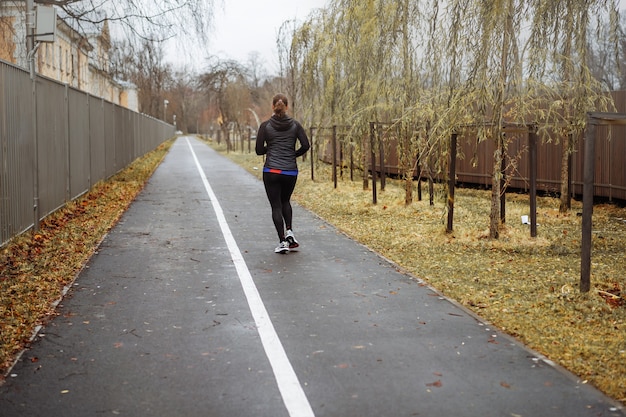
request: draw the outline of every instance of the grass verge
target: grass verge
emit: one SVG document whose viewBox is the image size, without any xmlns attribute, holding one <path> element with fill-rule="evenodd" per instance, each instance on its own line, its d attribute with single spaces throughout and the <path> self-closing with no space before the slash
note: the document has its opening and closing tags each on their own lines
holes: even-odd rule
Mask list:
<svg viewBox="0 0 626 417">
<path fill-rule="evenodd" d="M 362 180 L 356 172 L 352 182 L 346 169 L 335 190 L 330 168 L 320 163 L 315 168 L 315 181 L 311 181 L 311 171 L 309 162 L 300 164 L 300 173 L 294 197 L 296 202 L 315 213 L 351 237 L 392 261 L 411 274 L 424 280 L 443 294 L 455 300 L 531 348 L 579 376 L 583 382 L 592 384 L 613 398 L 626 405 L 626 209 L 612 204 L 594 205 L 592 267 L 592 290 L 584 295 L 577 290 L 580 277 L 581 203 L 574 200 L 571 212 L 559 213 L 559 199 L 547 197 L 538 198 L 538 236 L 531 239 L 529 226 L 521 223 L 521 216 L 530 214 L 528 195 L 507 193 L 506 221 L 497 240 L 489 239 L 490 190 L 457 189 L 455 193 L 454 232 L 446 233 L 447 216 L 443 185 L 436 186 L 434 206 L 427 199 L 405 206 L 404 182 L 388 179 L 384 192 L 379 190 L 376 205 L 372 204 L 372 190 L 363 190 Z M 238 152 L 226 153 L 222 146 L 211 145 L 260 179 L 263 160 L 256 155 Z"/>
</svg>

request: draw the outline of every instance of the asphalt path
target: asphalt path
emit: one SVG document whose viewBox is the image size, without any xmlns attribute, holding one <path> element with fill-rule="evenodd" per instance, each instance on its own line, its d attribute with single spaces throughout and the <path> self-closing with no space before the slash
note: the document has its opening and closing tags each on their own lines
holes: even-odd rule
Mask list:
<svg viewBox="0 0 626 417">
<path fill-rule="evenodd" d="M 302 247 L 283 256 L 273 252 L 277 240 L 263 186 L 259 180 L 192 137 L 179 137 L 149 182 L 77 278 L 58 308 L 59 315 L 41 330 L 29 350 L 25 351 L 0 390 L 0 416 L 103 416 L 318 417 L 445 416 L 626 416 L 619 404 L 496 329 L 310 213 L 294 204 L 294 231 Z"/>
</svg>

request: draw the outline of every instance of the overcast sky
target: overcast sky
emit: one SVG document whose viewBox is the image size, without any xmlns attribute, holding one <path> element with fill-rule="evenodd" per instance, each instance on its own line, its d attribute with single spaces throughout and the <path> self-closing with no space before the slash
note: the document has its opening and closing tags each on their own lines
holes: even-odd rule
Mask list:
<svg viewBox="0 0 626 417">
<path fill-rule="evenodd" d="M 209 46 L 212 53 L 221 57 L 234 59 L 243 63 L 247 62 L 250 52 L 258 51 L 269 70 L 278 69 L 278 56 L 276 50 L 276 39 L 280 26 L 286 21 L 295 19 L 301 23 L 315 8 L 323 8 L 327 2 L 326 0 L 293 0 L 279 1 L 257 0 L 225 0 L 223 10 L 218 11 L 215 18 L 216 30 Z"/>
<path fill-rule="evenodd" d="M 223 8 L 219 7 L 215 14 L 215 28 L 211 31 L 209 44 L 204 46 L 190 57 L 188 52 L 184 52 L 178 40 L 169 43 L 166 49 L 167 60 L 172 62 L 178 66 L 192 61 L 196 63 L 191 66 L 197 69 L 201 69 L 205 59 L 208 55 L 217 56 L 223 59 L 234 59 L 245 65 L 251 52 L 258 52 L 268 72 L 276 74 L 278 70 L 278 57 L 276 45 L 276 38 L 280 27 L 286 21 L 296 19 L 300 24 L 315 9 L 326 7 L 327 0 L 288 0 L 284 1 L 252 0 L 225 0 Z"/>
<path fill-rule="evenodd" d="M 215 55 L 225 59 L 234 59 L 245 65 L 248 60 L 249 54 L 254 51 L 258 52 L 268 71 L 274 74 L 278 73 L 278 58 L 276 46 L 276 39 L 279 28 L 286 21 L 295 19 L 300 23 L 315 9 L 325 7 L 330 0 L 288 0 L 282 1 L 272 0 L 223 0 L 224 8 L 218 7 L 215 14 L 215 28 L 211 31 L 209 45 L 205 45 L 190 57 L 188 53 L 181 52 L 181 45 L 177 42 L 171 42 L 167 50 L 168 59 L 176 64 L 184 64 L 192 60 L 195 64 L 191 66 L 197 69 L 202 68 L 207 55 Z M 620 9 L 626 7 L 626 5 L 620 5 Z"/>
</svg>

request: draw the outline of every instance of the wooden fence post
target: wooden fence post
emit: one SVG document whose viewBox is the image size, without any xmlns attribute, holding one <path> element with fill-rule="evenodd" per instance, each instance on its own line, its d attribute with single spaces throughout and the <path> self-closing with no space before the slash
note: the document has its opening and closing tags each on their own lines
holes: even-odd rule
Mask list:
<svg viewBox="0 0 626 417">
<path fill-rule="evenodd" d="M 354 169 L 354 148 L 353 143 L 349 143 L 348 146 L 349 144 L 350 162 L 350 180 L 351 182 L 354 181 L 353 173 Z"/>
<path fill-rule="evenodd" d="M 337 187 L 337 152 L 336 129 L 336 125 L 333 125 L 332 130 L 332 136 L 331 141 L 332 145 L 332 174 L 335 190 Z"/>
<path fill-rule="evenodd" d="M 380 161 L 379 159 L 380 173 L 380 182 L 381 190 L 385 190 L 386 181 L 384 155 L 384 142 L 382 132 L 382 130 L 379 125 L 378 133 L 379 147 Z"/>
<path fill-rule="evenodd" d="M 448 225 L 445 232 L 451 233 L 454 220 L 454 189 L 456 182 L 456 148 L 457 134 L 453 133 L 450 137 L 450 177 L 448 180 Z"/>
<path fill-rule="evenodd" d="M 529 192 L 530 204 L 530 233 L 531 237 L 537 237 L 537 159 L 537 127 L 531 124 L 528 128 L 529 159 L 529 172 L 530 188 Z"/>
<path fill-rule="evenodd" d="M 372 184 L 372 190 L 373 194 L 372 196 L 373 200 L 373 204 L 376 205 L 377 203 L 377 197 L 376 174 L 376 164 L 375 141 L 375 123 L 370 121 L 370 146 L 371 162 Z"/>
<path fill-rule="evenodd" d="M 594 171 L 596 121 L 588 113 L 585 137 L 584 151 L 583 186 L 583 206 L 582 227 L 581 250 L 581 265 L 580 292 L 589 292 L 590 288 L 591 250 L 592 242 L 592 224 L 593 202 L 593 193 Z"/>
<path fill-rule="evenodd" d="M 454 200 L 455 189 L 456 167 L 457 145 L 457 133 L 452 133 L 450 141 L 450 169 L 448 187 L 448 219 L 446 232 L 451 233 L 453 230 Z"/>
<path fill-rule="evenodd" d="M 506 224 L 506 168 L 507 162 L 506 133 L 504 131 L 503 136 L 501 151 L 501 163 L 500 170 L 501 174 L 500 185 L 500 220 L 501 224 Z"/>
<path fill-rule="evenodd" d="M 311 181 L 314 181 L 314 169 L 315 159 L 316 153 L 315 155 L 314 139 L 314 135 L 315 127 L 310 127 L 310 153 L 311 177 Z"/>
</svg>

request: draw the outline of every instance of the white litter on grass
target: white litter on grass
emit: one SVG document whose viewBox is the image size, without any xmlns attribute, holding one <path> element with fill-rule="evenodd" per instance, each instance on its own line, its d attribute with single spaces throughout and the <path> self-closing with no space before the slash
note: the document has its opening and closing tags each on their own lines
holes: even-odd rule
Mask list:
<svg viewBox="0 0 626 417">
<path fill-rule="evenodd" d="M 525 224 L 530 225 L 530 220 L 528 215 L 522 215 L 521 218 L 521 224 Z M 537 225 L 539 225 L 538 222 Z"/>
</svg>

